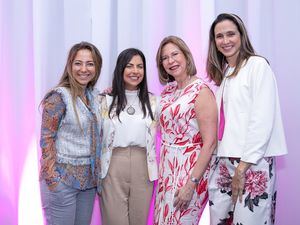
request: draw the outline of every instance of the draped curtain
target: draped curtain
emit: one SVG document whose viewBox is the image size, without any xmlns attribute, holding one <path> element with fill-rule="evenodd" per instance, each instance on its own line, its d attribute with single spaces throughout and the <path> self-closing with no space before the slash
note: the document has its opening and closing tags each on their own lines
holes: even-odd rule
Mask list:
<svg viewBox="0 0 300 225">
<path fill-rule="evenodd" d="M 0 69 L 1 73 L 0 90 L 0 224 L 11 225 L 18 224 L 22 225 L 43 224 L 39 193 L 38 174 L 40 151 L 38 146 L 41 115 L 39 104 L 46 91 L 56 85 L 63 71 L 68 51 L 73 44 L 82 41 L 92 42 L 98 47 L 103 57 L 103 67 L 97 87 L 102 90 L 110 85 L 117 55 L 126 48 L 133 47 L 141 49 L 145 54 L 147 61 L 147 69 L 149 89 L 158 95 L 162 88 L 158 80 L 155 57 L 159 43 L 167 35 L 177 35 L 186 41 L 192 52 L 198 69 L 198 76 L 206 79 L 205 64 L 208 42 L 208 30 L 216 15 L 222 12 L 236 13 L 244 20 L 256 51 L 268 59 L 276 75 L 278 84 L 284 123 L 290 155 L 278 159 L 278 186 L 277 225 L 292 225 L 297 219 L 297 207 L 287 207 L 283 202 L 294 205 L 300 201 L 296 191 L 300 189 L 298 157 L 299 159 L 297 129 L 300 125 L 299 115 L 300 111 L 299 90 L 300 74 L 297 66 L 300 40 L 299 21 L 300 2 L 296 0 L 277 1 L 267 0 L 239 0 L 112 0 L 0 0 Z M 99 207 L 96 201 L 92 224 L 99 224 Z M 199 224 L 208 224 L 207 219 Z"/>
</svg>

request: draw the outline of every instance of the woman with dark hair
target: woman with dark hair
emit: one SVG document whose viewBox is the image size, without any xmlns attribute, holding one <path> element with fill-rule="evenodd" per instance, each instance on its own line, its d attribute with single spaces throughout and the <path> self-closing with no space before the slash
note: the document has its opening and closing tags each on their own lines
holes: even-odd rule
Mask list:
<svg viewBox="0 0 300 225">
<path fill-rule="evenodd" d="M 134 48 L 130 48 L 121 52 L 118 57 L 115 67 L 111 94 L 104 96 L 100 96 L 101 108 L 103 123 L 103 146 L 101 160 L 102 164 L 101 176 L 102 174 L 101 207 L 102 223 L 105 225 L 137 225 L 146 224 L 153 190 L 153 181 L 157 179 L 157 167 L 155 146 L 156 128 L 157 123 L 156 114 L 156 106 L 157 102 L 156 97 L 148 92 L 146 73 L 146 62 L 144 54 L 139 50 Z"/>
<path fill-rule="evenodd" d="M 96 99 L 98 92 L 94 87 L 99 77 L 102 64 L 102 58 L 97 48 L 91 44 L 84 41 L 73 46 L 70 50 L 63 74 L 58 85 L 53 89 L 48 92 L 42 101 L 43 108 L 40 145 L 42 150 L 41 169 L 40 177 L 41 181 L 41 198 L 47 224 L 82 225 L 90 225 L 96 191 L 95 165 L 96 153 L 100 153 L 100 134 L 98 124 L 100 120 L 98 111 L 99 109 Z"/>
<path fill-rule="evenodd" d="M 198 225 L 203 210 L 207 202 L 208 197 L 207 186 L 208 180 L 209 164 L 211 157 L 216 145 L 217 123 L 217 111 L 216 104 L 213 93 L 208 87 L 205 82 L 196 76 L 197 72 L 191 52 L 185 42 L 177 36 L 169 36 L 162 40 L 158 49 L 156 59 L 160 81 L 165 87 L 161 94 L 161 98 L 159 106 L 159 118 L 162 137 L 160 156 L 159 175 L 156 200 L 155 205 L 155 225 L 169 224 Z"/>
<path fill-rule="evenodd" d="M 216 98 L 219 111 L 218 149 L 212 165 L 209 183 L 209 193 L 211 221 L 211 225 L 224 224 L 241 224 L 245 225 L 274 224 L 276 196 L 275 180 L 276 178 L 275 157 L 287 153 L 283 127 L 281 117 L 277 87 L 275 77 L 266 59 L 255 54 L 254 50 L 248 36 L 244 23 L 236 14 L 219 14 L 211 26 L 209 37 L 209 46 L 207 64 L 207 72 L 211 79 L 220 87 L 216 94 Z"/>
</svg>

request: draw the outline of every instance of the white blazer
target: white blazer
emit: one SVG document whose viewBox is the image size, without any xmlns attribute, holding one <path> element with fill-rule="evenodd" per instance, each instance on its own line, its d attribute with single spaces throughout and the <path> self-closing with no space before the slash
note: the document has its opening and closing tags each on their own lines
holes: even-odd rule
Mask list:
<svg viewBox="0 0 300 225">
<path fill-rule="evenodd" d="M 287 150 L 281 116 L 277 87 L 275 77 L 268 63 L 264 58 L 257 56 L 251 56 L 248 60 L 241 68 L 237 76 L 230 78 L 224 78 L 222 83 L 216 94 L 218 108 L 219 110 L 223 92 L 223 97 L 225 121 L 225 126 L 222 140 L 218 142 L 217 155 L 221 157 L 240 157 L 242 161 L 256 164 L 262 157 L 277 156 L 286 154 Z"/>
<path fill-rule="evenodd" d="M 102 142 L 101 163 L 101 178 L 103 179 L 107 174 L 109 167 L 112 154 L 114 137 L 115 131 L 115 125 L 119 117 L 114 116 L 110 119 L 108 115 L 109 106 L 112 102 L 113 98 L 107 95 L 105 96 L 100 96 L 101 111 L 102 125 L 102 135 L 103 144 Z M 156 156 L 156 148 L 155 143 L 157 126 L 158 122 L 157 117 L 157 100 L 154 95 L 150 95 L 150 103 L 151 107 L 155 120 L 152 120 L 150 116 L 145 117 L 146 123 L 146 128 L 145 132 L 146 138 L 147 163 L 149 179 L 151 181 L 158 179 L 158 168 Z"/>
</svg>

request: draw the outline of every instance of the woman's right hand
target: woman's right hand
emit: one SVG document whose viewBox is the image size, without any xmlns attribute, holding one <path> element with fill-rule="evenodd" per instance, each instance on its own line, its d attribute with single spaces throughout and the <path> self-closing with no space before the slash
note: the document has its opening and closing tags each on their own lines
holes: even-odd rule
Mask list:
<svg viewBox="0 0 300 225">
<path fill-rule="evenodd" d="M 173 205 L 176 209 L 177 210 L 183 210 L 187 209 L 192 199 L 194 192 L 196 186 L 197 185 L 189 180 L 184 186 L 176 191 L 174 196 L 175 198 Z"/>
</svg>

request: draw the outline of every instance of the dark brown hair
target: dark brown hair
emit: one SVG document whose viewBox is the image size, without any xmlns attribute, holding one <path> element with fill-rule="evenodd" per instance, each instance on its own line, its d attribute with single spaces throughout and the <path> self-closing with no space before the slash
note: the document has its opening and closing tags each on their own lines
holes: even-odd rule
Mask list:
<svg viewBox="0 0 300 225">
<path fill-rule="evenodd" d="M 222 53 L 217 50 L 215 39 L 215 28 L 217 24 L 225 20 L 228 20 L 234 23 L 236 26 L 240 35 L 241 41 L 241 46 L 238 55 L 237 59 L 236 66 L 231 76 L 236 76 L 243 64 L 246 59 L 247 61 L 249 57 L 256 55 L 249 38 L 247 32 L 246 28 L 242 20 L 235 14 L 231 14 L 223 13 L 224 14 L 219 14 L 212 24 L 210 28 L 209 35 L 209 45 L 206 66 L 207 73 L 211 80 L 212 80 L 219 86 L 223 80 L 224 72 L 225 71 L 227 62 L 225 57 Z"/>
<path fill-rule="evenodd" d="M 127 65 L 131 60 L 135 56 L 140 56 L 142 60 L 143 64 L 144 75 L 143 80 L 139 83 L 138 88 L 138 94 L 144 116 L 144 118 L 147 114 L 146 107 L 152 120 L 154 119 L 153 113 L 151 109 L 149 97 L 148 87 L 147 85 L 146 60 L 143 52 L 138 49 L 134 48 L 129 48 L 122 51 L 118 56 L 116 64 L 113 75 L 114 75 L 112 85 L 112 90 L 111 95 L 113 96 L 113 100 L 109 108 L 109 115 L 111 115 L 112 109 L 116 106 L 116 115 L 119 117 L 120 112 L 125 109 L 127 102 L 125 91 L 124 72 Z"/>
</svg>

